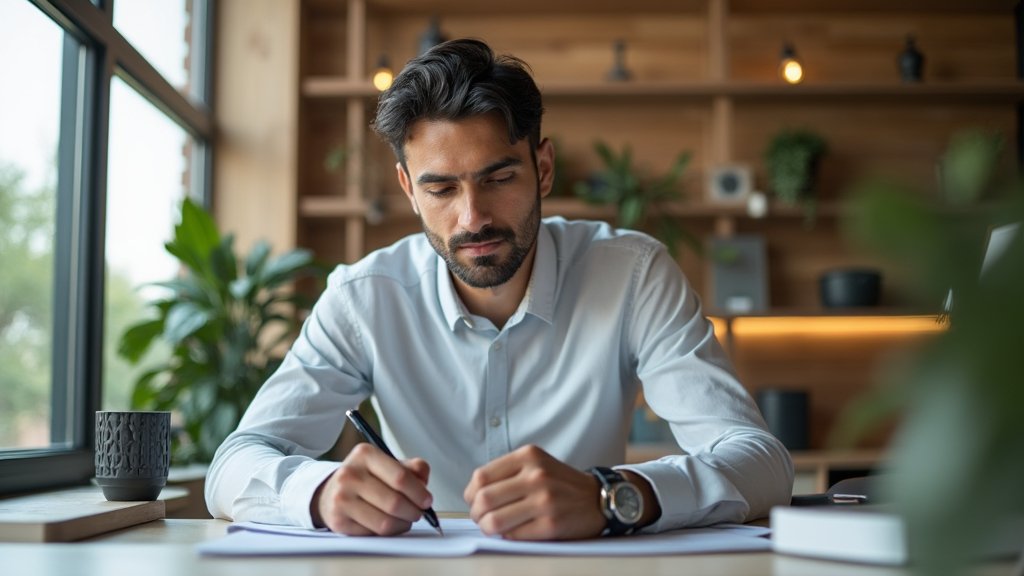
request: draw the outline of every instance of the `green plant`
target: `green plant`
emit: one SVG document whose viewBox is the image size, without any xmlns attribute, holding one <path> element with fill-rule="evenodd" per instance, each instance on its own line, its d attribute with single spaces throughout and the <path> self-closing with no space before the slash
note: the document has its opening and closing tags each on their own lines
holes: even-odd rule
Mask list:
<svg viewBox="0 0 1024 576">
<path fill-rule="evenodd" d="M 888 373 L 878 387 L 846 412 L 837 429 L 838 443 L 846 445 L 885 418 L 901 414 L 902 424 L 892 446 L 893 471 L 884 477 L 888 497 L 906 514 L 912 565 L 920 574 L 939 575 L 965 573 L 991 538 L 1007 535 L 1005 522 L 1024 517 L 1024 382 L 1024 357 L 1019 348 L 1024 317 L 1024 225 L 1000 257 L 980 275 L 986 232 L 994 226 L 1010 222 L 1024 222 L 1024 186 L 1018 176 L 1004 177 L 997 173 L 1000 137 L 976 132 L 955 137 L 945 158 L 943 198 L 927 202 L 923 193 L 896 182 L 872 180 L 857 187 L 848 228 L 852 239 L 901 265 L 909 274 L 917 304 L 938 309 L 950 288 L 953 294 L 947 329 Z"/>
<path fill-rule="evenodd" d="M 295 325 L 291 311 L 305 303 L 302 297 L 285 289 L 287 285 L 304 273 L 315 273 L 310 252 L 300 248 L 271 259 L 269 245 L 261 240 L 241 262 L 233 250 L 233 235 L 221 236 L 212 217 L 188 198 L 181 204 L 181 219 L 165 249 L 182 264 L 181 276 L 154 284 L 171 290 L 171 296 L 149 303 L 157 317 L 130 326 L 122 335 L 118 353 L 135 364 L 159 337 L 172 348 L 169 360 L 142 374 L 134 384 L 131 403 L 136 409 L 169 410 L 180 412 L 187 441 L 175 441 L 173 449 L 175 462 L 209 461 L 224 438 L 235 428 L 256 391 L 281 362 L 274 354 L 275 348 L 293 334 Z"/>
<path fill-rule="evenodd" d="M 617 225 L 624 228 L 636 229 L 645 225 L 652 212 L 663 203 L 682 199 L 680 180 L 693 155 L 684 151 L 675 160 L 666 174 L 657 178 L 648 178 L 641 174 L 634 164 L 630 145 L 625 145 L 621 153 L 616 153 L 606 143 L 599 141 L 594 144 L 595 150 L 604 165 L 604 169 L 596 173 L 589 180 L 576 182 L 574 188 L 576 195 L 589 203 L 617 206 Z M 678 218 L 672 216 L 665 210 L 657 210 L 656 234 L 673 255 L 677 255 L 677 246 L 680 241 L 686 242 L 694 252 L 701 254 L 701 247 L 697 238 L 682 226 Z"/>
<path fill-rule="evenodd" d="M 823 138 L 813 132 L 806 130 L 783 130 L 773 137 L 765 151 L 764 157 L 769 174 L 770 188 L 781 201 L 790 204 L 803 204 L 807 223 L 813 222 L 816 214 L 816 204 L 814 194 L 814 182 L 819 161 L 827 151 L 827 146 Z"/>
</svg>

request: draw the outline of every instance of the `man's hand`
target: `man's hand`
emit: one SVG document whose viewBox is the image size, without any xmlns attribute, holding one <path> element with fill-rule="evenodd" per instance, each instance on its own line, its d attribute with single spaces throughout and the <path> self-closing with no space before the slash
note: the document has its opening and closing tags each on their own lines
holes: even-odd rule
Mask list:
<svg viewBox="0 0 1024 576">
<path fill-rule="evenodd" d="M 476 469 L 464 493 L 464 499 L 470 507 L 470 515 L 484 533 L 517 540 L 544 540 L 589 538 L 599 535 L 605 527 L 605 519 L 599 507 L 600 489 L 598 480 L 590 474 L 577 470 L 558 460 L 536 446 L 528 445 Z"/>
<path fill-rule="evenodd" d="M 399 462 L 369 444 L 359 443 L 348 455 L 340 468 L 317 489 L 310 505 L 314 525 L 327 527 L 335 532 L 354 536 L 373 535 L 395 535 L 408 531 L 412 523 L 420 518 L 423 510 L 432 505 L 432 497 L 426 487 L 429 475 L 429 465 L 420 458 Z"/>
</svg>

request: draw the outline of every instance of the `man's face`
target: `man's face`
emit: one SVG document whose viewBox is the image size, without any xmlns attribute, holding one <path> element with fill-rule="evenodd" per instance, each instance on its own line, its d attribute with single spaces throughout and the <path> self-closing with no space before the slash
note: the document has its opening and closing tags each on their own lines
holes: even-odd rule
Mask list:
<svg viewBox="0 0 1024 576">
<path fill-rule="evenodd" d="M 553 149 L 547 140 L 538 148 L 536 161 L 531 155 L 527 139 L 509 145 L 505 123 L 499 116 L 485 115 L 457 121 L 437 120 L 420 120 L 411 127 L 404 149 L 408 174 L 399 163 L 397 167 L 399 180 L 421 222 L 430 243 L 456 277 L 467 285 L 476 288 L 490 288 L 506 283 L 517 273 L 534 248 L 540 221 L 540 198 L 549 194 L 551 186 Z"/>
</svg>

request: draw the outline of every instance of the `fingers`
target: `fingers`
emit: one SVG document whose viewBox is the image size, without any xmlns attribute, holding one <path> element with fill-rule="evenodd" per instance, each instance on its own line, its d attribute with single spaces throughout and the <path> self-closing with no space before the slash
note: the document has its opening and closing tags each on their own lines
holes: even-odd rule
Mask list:
<svg viewBox="0 0 1024 576">
<path fill-rule="evenodd" d="M 403 465 L 410 470 L 425 484 L 426 484 L 429 478 L 430 468 L 428 463 L 421 458 L 415 458 L 402 461 Z"/>
<path fill-rule="evenodd" d="M 464 499 L 469 505 L 475 500 L 479 491 L 486 486 L 511 478 L 518 474 L 527 462 L 536 462 L 548 454 L 532 444 L 518 449 L 504 456 L 498 458 L 475 470 L 468 485 L 464 491 Z"/>
<path fill-rule="evenodd" d="M 591 475 L 573 468 L 557 460 L 535 446 L 527 446 L 496 460 L 476 470 L 464 494 L 470 507 L 470 516 L 485 533 L 512 539 L 565 539 L 590 537 L 599 535 L 605 523 L 599 507 L 599 485 Z"/>
<path fill-rule="evenodd" d="M 432 497 L 426 487 L 430 467 L 420 458 L 401 463 L 368 444 L 360 444 L 350 453 L 341 466 L 318 490 L 314 497 L 319 520 L 333 531 L 351 535 L 393 535 L 408 531 L 412 523 L 421 517 L 422 509 L 432 505 Z"/>
<path fill-rule="evenodd" d="M 432 496 L 427 489 L 425 483 L 429 474 L 429 468 L 423 460 L 417 459 L 423 464 L 417 464 L 419 473 L 408 468 L 402 463 L 367 445 L 363 451 L 367 451 L 366 466 L 372 478 L 383 484 L 382 490 L 376 491 L 370 494 L 380 497 L 386 497 L 388 492 L 392 491 L 404 496 L 404 500 L 419 511 L 432 505 Z"/>
</svg>

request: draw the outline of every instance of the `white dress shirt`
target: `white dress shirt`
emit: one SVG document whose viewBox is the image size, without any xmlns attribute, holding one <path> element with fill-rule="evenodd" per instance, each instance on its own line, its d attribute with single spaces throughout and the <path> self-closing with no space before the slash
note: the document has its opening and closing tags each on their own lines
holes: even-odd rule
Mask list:
<svg viewBox="0 0 1024 576">
<path fill-rule="evenodd" d="M 683 454 L 623 467 L 649 480 L 661 505 L 661 518 L 646 531 L 750 520 L 789 500 L 793 481 L 792 463 L 784 446 L 767 431 L 759 412 L 735 376 L 702 311 L 697 296 L 664 246 L 647 236 L 598 223 L 551 218 L 541 221 L 533 272 L 521 305 L 500 331 L 487 319 L 469 313 L 458 297 L 450 272 L 422 234 L 412 235 L 353 264 L 338 266 L 280 369 L 263 386 L 236 429 L 217 451 L 206 481 L 206 503 L 214 517 L 312 527 L 310 503 L 315 490 L 340 464 L 316 459 L 333 446 L 346 420 L 344 413 L 370 396 L 379 416 L 382 436 L 398 458 L 424 457 L 431 465 L 429 487 L 437 511 L 467 511 L 462 494 L 474 469 L 523 445 L 534 444 L 577 469 L 622 464 L 636 396 L 641 385 L 649 407 L 669 424 Z"/>
</svg>

